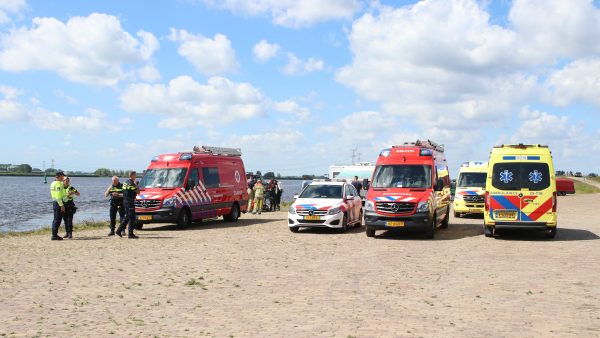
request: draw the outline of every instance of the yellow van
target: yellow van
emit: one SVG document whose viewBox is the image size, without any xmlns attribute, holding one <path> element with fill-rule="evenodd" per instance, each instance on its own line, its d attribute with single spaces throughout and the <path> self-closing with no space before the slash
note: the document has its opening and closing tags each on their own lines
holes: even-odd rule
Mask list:
<svg viewBox="0 0 600 338">
<path fill-rule="evenodd" d="M 495 235 L 495 230 L 504 228 L 521 229 L 536 229 L 544 231 L 547 238 L 554 238 L 557 230 L 557 212 L 556 186 L 551 152 L 547 146 L 517 144 L 519 145 L 505 145 L 494 147 L 490 154 L 485 190 L 484 234 L 487 238 Z"/>
<path fill-rule="evenodd" d="M 484 206 L 485 198 L 485 189 L 488 166 L 488 162 L 478 161 L 471 161 L 463 163 L 460 169 L 456 185 L 456 190 L 453 205 L 454 216 L 459 217 L 465 214 L 483 214 L 485 210 Z"/>
</svg>

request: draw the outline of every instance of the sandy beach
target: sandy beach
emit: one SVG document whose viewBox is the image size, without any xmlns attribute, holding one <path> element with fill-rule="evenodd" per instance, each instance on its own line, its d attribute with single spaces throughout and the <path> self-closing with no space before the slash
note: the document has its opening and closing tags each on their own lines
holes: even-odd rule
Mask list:
<svg viewBox="0 0 600 338">
<path fill-rule="evenodd" d="M 0 337 L 33 337 L 111 336 L 170 337 L 206 336 L 229 337 L 344 337 L 447 336 L 459 337 L 536 336 L 600 337 L 600 223 L 594 211 L 600 204 L 600 194 L 567 196 L 559 198 L 559 231 L 555 240 L 547 240 L 539 233 L 508 233 L 495 239 L 484 238 L 479 217 L 451 219 L 449 229 L 439 229 L 434 240 L 423 240 L 419 234 L 378 232 L 377 239 L 366 238 L 363 228 L 344 233 L 328 230 L 304 230 L 295 235 L 287 229 L 286 212 L 245 215 L 236 223 L 209 221 L 184 229 L 162 225 L 145 226 L 138 240 L 106 236 L 107 230 L 92 230 L 75 233 L 73 240 L 49 241 L 49 234 L 0 238 Z"/>
</svg>

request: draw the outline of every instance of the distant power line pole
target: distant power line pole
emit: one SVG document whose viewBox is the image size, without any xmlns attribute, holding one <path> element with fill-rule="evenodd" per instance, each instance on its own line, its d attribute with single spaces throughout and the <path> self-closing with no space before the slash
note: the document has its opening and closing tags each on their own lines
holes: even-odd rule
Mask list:
<svg viewBox="0 0 600 338">
<path fill-rule="evenodd" d="M 357 149 L 355 148 L 351 149 L 352 151 L 352 160 L 351 164 L 355 164 L 355 161 Z"/>
<path fill-rule="evenodd" d="M 54 165 L 54 159 L 51 160 L 52 166 L 50 167 L 54 169 L 55 168 Z"/>
</svg>

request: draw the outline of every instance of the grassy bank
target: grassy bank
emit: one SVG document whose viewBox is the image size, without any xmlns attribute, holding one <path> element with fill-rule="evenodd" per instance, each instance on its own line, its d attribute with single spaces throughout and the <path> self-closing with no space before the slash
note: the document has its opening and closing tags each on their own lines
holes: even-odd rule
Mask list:
<svg viewBox="0 0 600 338">
<path fill-rule="evenodd" d="M 104 221 L 83 221 L 74 225 L 74 233 L 85 230 L 98 229 L 107 229 L 109 226 L 108 222 Z M 15 237 L 35 235 L 51 235 L 51 227 L 22 232 L 11 231 L 11 232 L 0 233 L 0 238 L 7 237 Z M 59 234 L 64 233 L 64 225 L 61 225 L 61 227 L 59 230 Z"/>
<path fill-rule="evenodd" d="M 600 193 L 600 188 L 597 187 L 583 182 L 575 181 L 574 180 L 574 184 L 576 193 L 581 194 Z"/>
</svg>

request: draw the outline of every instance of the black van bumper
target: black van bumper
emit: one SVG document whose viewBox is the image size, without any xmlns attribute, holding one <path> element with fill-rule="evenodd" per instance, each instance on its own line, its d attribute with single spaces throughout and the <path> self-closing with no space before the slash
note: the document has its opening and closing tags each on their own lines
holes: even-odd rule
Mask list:
<svg viewBox="0 0 600 338">
<path fill-rule="evenodd" d="M 546 230 L 550 228 L 556 228 L 556 224 L 550 225 L 545 222 L 496 222 L 493 224 L 486 224 L 486 226 L 493 227 L 497 229 L 521 229 L 542 230 Z"/>
<path fill-rule="evenodd" d="M 149 223 L 175 223 L 179 218 L 179 216 L 183 208 L 172 208 L 162 208 L 157 210 L 149 211 L 136 211 L 137 222 L 146 224 Z"/>
<path fill-rule="evenodd" d="M 372 211 L 366 211 L 364 214 L 364 221 L 365 225 L 368 229 L 381 230 L 389 230 L 408 229 L 423 230 L 428 229 L 431 225 L 432 216 L 427 212 L 417 213 L 407 216 L 385 216 Z M 403 222 L 403 226 L 392 225 L 388 222 Z"/>
</svg>

